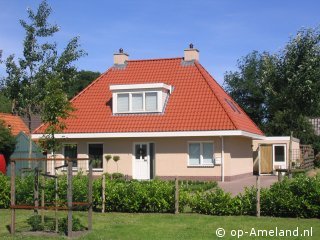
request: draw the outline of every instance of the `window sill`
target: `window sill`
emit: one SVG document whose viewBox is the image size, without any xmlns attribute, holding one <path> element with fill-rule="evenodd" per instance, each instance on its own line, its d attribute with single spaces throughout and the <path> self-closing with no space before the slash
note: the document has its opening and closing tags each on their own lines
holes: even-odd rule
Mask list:
<svg viewBox="0 0 320 240">
<path fill-rule="evenodd" d="M 216 166 L 214 165 L 188 165 L 187 168 L 213 168 Z"/>
<path fill-rule="evenodd" d="M 93 168 L 92 171 L 95 172 L 103 172 L 103 168 Z M 86 171 L 89 172 L 88 168 Z"/>
</svg>

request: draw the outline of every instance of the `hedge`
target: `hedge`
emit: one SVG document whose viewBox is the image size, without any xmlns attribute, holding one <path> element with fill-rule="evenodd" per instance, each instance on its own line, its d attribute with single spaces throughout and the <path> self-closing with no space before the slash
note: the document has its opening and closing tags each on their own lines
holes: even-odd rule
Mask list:
<svg viewBox="0 0 320 240">
<path fill-rule="evenodd" d="M 261 215 L 265 216 L 288 217 L 315 218 L 320 218 L 320 175 L 310 178 L 303 175 L 300 175 L 292 179 L 285 178 L 282 182 L 275 183 L 268 189 L 261 189 Z M 105 207 L 106 211 L 117 212 L 174 212 L 174 182 L 157 180 L 149 181 L 135 181 L 137 180 L 126 181 L 120 177 L 115 180 L 106 179 L 106 202 Z M 180 193 L 179 202 L 180 212 L 182 212 L 188 207 L 194 212 L 202 214 L 215 215 L 255 215 L 256 209 L 256 189 L 253 187 L 245 189 L 245 192 L 234 197 L 217 187 L 216 183 L 193 183 L 180 182 Z M 17 178 L 16 183 L 17 195 L 16 193 L 17 204 L 33 204 L 33 176 L 32 174 L 23 178 Z M 73 177 L 73 201 L 78 202 L 83 202 L 87 201 L 87 187 L 88 181 L 87 177 L 80 174 Z M 10 182 L 8 177 L 0 174 L 0 208 L 8 208 L 10 205 Z M 93 207 L 95 211 L 100 211 L 102 207 L 102 196 L 101 178 L 93 180 Z M 66 206 L 67 184 L 67 180 L 66 176 L 59 176 L 59 189 L 58 193 L 59 201 L 59 205 Z M 53 204 L 55 199 L 54 188 L 54 179 L 47 179 L 45 185 L 45 201 Z"/>
</svg>

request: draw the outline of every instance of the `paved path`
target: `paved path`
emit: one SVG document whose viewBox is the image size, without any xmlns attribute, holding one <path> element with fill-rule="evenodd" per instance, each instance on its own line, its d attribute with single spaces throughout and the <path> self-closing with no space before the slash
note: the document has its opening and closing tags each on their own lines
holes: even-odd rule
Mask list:
<svg viewBox="0 0 320 240">
<path fill-rule="evenodd" d="M 251 176 L 249 177 L 229 182 L 218 182 L 219 187 L 221 187 L 224 191 L 229 192 L 234 196 L 238 194 L 239 193 L 243 192 L 245 187 L 249 187 L 257 185 L 256 184 L 256 176 Z M 261 187 L 268 187 L 274 183 L 275 182 L 277 182 L 277 176 L 260 176 L 260 183 Z"/>
</svg>

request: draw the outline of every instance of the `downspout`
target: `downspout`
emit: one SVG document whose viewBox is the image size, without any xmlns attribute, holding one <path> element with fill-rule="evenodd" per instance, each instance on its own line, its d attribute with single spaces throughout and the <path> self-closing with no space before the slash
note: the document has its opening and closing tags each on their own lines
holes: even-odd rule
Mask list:
<svg viewBox="0 0 320 240">
<path fill-rule="evenodd" d="M 224 138 L 225 137 L 221 136 L 221 182 L 224 182 L 224 176 L 225 178 L 224 173 Z"/>
</svg>

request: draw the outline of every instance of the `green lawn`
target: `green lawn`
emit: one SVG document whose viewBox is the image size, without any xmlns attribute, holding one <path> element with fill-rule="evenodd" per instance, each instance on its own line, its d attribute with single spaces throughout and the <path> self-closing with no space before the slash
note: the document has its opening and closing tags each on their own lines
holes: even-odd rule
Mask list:
<svg viewBox="0 0 320 240">
<path fill-rule="evenodd" d="M 94 213 L 93 218 L 93 231 L 78 239 L 126 239 L 130 240 L 137 239 L 184 239 L 218 239 L 215 233 L 217 228 L 225 228 L 226 232 L 226 236 L 219 239 L 237 239 L 239 238 L 231 236 L 231 230 L 241 230 L 249 232 L 248 234 L 243 233 L 244 236 L 238 239 L 320 239 L 320 223 L 319 219 L 302 219 L 280 218 L 261 217 L 261 218 L 243 216 L 235 217 L 226 217 L 210 216 L 195 214 L 182 214 L 178 215 L 168 214 L 138 214 L 116 213 Z M 263 230 L 277 229 L 293 230 L 299 227 L 300 235 L 303 230 L 313 228 L 313 237 L 249 237 L 249 234 L 252 228 Z M 24 220 L 28 217 L 32 215 L 32 211 L 17 210 L 17 230 L 16 239 L 44 239 L 44 237 L 36 237 L 26 236 L 20 231 L 25 231 L 29 229 Z M 10 224 L 10 210 L 0 210 L 0 239 L 12 239 L 9 234 L 6 225 Z M 87 224 L 85 212 L 78 212 L 74 214 L 81 219 L 82 223 Z M 62 217 L 67 215 L 63 212 L 58 212 Z M 45 214 L 52 216 L 52 211 Z"/>
</svg>

